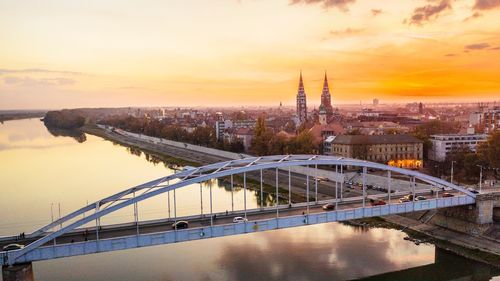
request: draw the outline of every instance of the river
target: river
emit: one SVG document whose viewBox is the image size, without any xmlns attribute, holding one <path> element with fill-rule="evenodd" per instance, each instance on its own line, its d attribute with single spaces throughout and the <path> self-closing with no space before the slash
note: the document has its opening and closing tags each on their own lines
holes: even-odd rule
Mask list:
<svg viewBox="0 0 500 281">
<path fill-rule="evenodd" d="M 155 280 L 159 281 L 178 280 L 343 280 L 352 279 L 375 280 L 463 280 L 500 280 L 498 270 L 457 256 L 426 243 L 418 245 L 403 239 L 407 235 L 394 229 L 374 228 L 367 229 L 338 223 L 330 223 L 282 230 L 113 252 L 38 262 L 33 263 L 36 280 Z M 11 120 L 0 124 L 0 236 L 29 232 L 79 207 L 132 186 L 173 173 L 175 166 L 160 161 L 155 157 L 91 135 L 66 135 L 60 132 L 50 132 L 38 119 Z M 204 200 L 208 201 L 210 185 L 213 191 L 215 211 L 224 211 L 231 208 L 231 198 L 234 198 L 235 210 L 242 205 L 244 196 L 242 188 L 231 194 L 231 190 L 213 181 L 202 185 Z M 177 192 L 178 215 L 185 215 L 199 212 L 200 186 L 194 185 Z M 169 213 L 166 195 L 139 204 L 139 215 L 141 220 L 168 217 Z M 133 221 L 133 208 L 128 208 L 103 219 L 101 224 Z M 258 193 L 247 189 L 247 207 L 252 208 L 260 205 Z"/>
</svg>

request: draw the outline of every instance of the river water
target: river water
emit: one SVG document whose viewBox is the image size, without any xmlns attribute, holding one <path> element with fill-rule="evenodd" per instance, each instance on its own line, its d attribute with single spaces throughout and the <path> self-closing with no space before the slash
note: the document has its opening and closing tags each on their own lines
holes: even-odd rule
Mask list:
<svg viewBox="0 0 500 281">
<path fill-rule="evenodd" d="M 426 243 L 418 245 L 403 239 L 407 235 L 397 230 L 377 228 L 367 229 L 336 223 L 318 225 L 182 243 L 53 260 L 34 263 L 35 276 L 37 280 L 224 280 L 343 280 L 352 279 L 375 280 L 463 280 L 500 280 L 498 270 L 454 255 Z M 91 135 L 67 135 L 60 132 L 51 132 L 37 119 L 11 120 L 0 125 L 0 236 L 32 231 L 56 218 L 84 205 L 132 186 L 173 173 L 175 167 L 157 160 L 154 156 L 124 147 Z M 215 181 L 202 185 L 202 195 L 207 203 L 211 184 L 214 200 L 214 211 L 230 210 L 233 196 L 235 209 L 241 209 L 244 196 L 242 189 L 237 189 L 232 195 L 229 189 Z M 199 214 L 200 186 L 194 185 L 177 192 L 177 215 Z M 139 204 L 139 219 L 166 218 L 169 214 L 167 196 L 161 196 Z M 133 221 L 133 209 L 129 208 L 113 214 L 102 220 L 101 224 Z M 253 208 L 259 205 L 257 192 L 247 190 L 247 207 Z"/>
</svg>

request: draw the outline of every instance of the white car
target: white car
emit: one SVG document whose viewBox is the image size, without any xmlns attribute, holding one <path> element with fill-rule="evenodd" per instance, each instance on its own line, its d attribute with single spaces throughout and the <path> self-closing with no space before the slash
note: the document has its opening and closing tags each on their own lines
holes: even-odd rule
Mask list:
<svg viewBox="0 0 500 281">
<path fill-rule="evenodd" d="M 249 220 L 243 217 L 236 217 L 233 219 L 233 223 L 237 223 L 246 222 Z"/>
</svg>

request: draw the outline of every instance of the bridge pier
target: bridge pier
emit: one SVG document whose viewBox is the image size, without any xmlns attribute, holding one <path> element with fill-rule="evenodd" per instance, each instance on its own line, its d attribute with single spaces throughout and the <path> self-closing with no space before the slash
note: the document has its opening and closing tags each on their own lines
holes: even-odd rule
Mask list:
<svg viewBox="0 0 500 281">
<path fill-rule="evenodd" d="M 34 277 L 32 264 L 31 262 L 29 263 L 25 263 L 17 264 L 10 266 L 6 265 L 2 266 L 2 275 L 3 281 L 35 281 Z"/>
<path fill-rule="evenodd" d="M 447 228 L 456 231 L 473 235 L 480 235 L 489 229 L 493 222 L 494 214 L 496 208 L 500 207 L 500 192 L 493 192 L 495 193 L 478 194 L 476 198 L 476 203 L 473 205 L 461 206 L 439 209 L 431 221 L 433 224 Z"/>
</svg>

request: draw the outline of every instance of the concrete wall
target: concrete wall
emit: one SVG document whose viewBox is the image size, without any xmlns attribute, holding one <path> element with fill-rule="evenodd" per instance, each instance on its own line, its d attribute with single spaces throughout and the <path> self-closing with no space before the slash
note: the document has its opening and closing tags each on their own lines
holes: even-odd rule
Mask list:
<svg viewBox="0 0 500 281">
<path fill-rule="evenodd" d="M 493 192 L 495 193 L 478 194 L 475 205 L 453 207 L 439 210 L 435 217 L 431 221 L 433 224 L 457 231 L 474 235 L 480 235 L 487 231 L 493 222 L 493 218 L 494 206 L 500 203 L 500 192 Z"/>
<path fill-rule="evenodd" d="M 186 149 L 202 153 L 221 157 L 226 158 L 230 160 L 240 159 L 248 157 L 255 157 L 247 154 L 240 153 L 236 153 L 217 149 L 180 142 L 138 134 L 122 130 L 117 130 L 115 132 L 131 138 L 134 138 L 156 144 L 163 144 L 179 148 Z M 325 170 L 317 169 L 316 177 L 322 177 L 327 178 L 331 180 L 343 181 L 345 176 L 334 172 Z M 295 166 L 290 168 L 291 172 L 301 174 L 307 174 L 314 176 L 316 172 L 314 168 L 310 168 L 302 166 Z M 97 126 L 103 129 L 111 130 L 113 127 L 98 124 Z M 279 170 L 288 171 L 288 168 L 280 168 Z"/>
<path fill-rule="evenodd" d="M 35 281 L 34 277 L 32 263 L 30 262 L 31 263 L 26 263 L 18 264 L 11 266 L 2 266 L 2 277 L 3 281 Z"/>
</svg>

